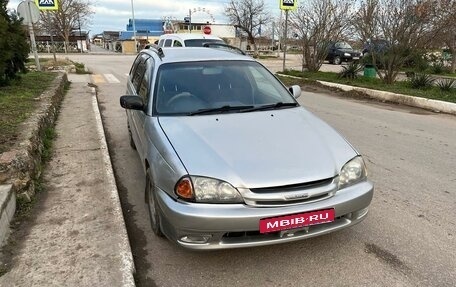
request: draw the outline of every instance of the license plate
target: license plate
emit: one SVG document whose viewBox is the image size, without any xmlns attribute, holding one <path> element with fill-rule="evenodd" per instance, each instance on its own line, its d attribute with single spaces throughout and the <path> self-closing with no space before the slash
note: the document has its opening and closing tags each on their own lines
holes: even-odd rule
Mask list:
<svg viewBox="0 0 456 287">
<path fill-rule="evenodd" d="M 327 210 L 322 210 L 303 213 L 288 215 L 277 217 L 261 219 L 259 224 L 260 226 L 260 233 L 266 233 L 285 230 L 298 228 L 308 226 L 320 224 L 327 223 L 334 221 L 335 212 L 334 209 L 325 209 Z"/>
<path fill-rule="evenodd" d="M 359 60 L 359 57 L 353 57 L 353 60 Z"/>
</svg>

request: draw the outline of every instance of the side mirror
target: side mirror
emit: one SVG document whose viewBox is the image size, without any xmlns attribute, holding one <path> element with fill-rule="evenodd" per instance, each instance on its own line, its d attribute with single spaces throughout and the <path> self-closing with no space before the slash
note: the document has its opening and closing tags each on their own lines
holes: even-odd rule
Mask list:
<svg viewBox="0 0 456 287">
<path fill-rule="evenodd" d="M 289 86 L 289 90 L 291 94 L 292 94 L 295 99 L 299 98 L 301 94 L 301 87 L 298 85 L 294 85 L 290 87 Z"/>
<path fill-rule="evenodd" d="M 120 97 L 120 104 L 123 108 L 127 109 L 138 110 L 144 110 L 144 105 L 143 100 L 142 98 L 138 96 L 125 95 Z"/>
</svg>

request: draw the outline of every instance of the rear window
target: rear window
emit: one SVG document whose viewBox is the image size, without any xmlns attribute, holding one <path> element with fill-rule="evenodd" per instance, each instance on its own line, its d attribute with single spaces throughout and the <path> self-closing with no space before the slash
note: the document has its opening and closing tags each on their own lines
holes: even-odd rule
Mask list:
<svg viewBox="0 0 456 287">
<path fill-rule="evenodd" d="M 224 44 L 226 43 L 222 41 L 217 39 L 190 39 L 184 41 L 186 47 L 202 47 L 204 43 L 220 43 Z"/>
</svg>

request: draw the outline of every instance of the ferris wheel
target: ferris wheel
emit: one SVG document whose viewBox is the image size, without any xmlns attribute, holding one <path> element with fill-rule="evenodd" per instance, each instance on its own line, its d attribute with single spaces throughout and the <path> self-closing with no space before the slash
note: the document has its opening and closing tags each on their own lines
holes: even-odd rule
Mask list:
<svg viewBox="0 0 456 287">
<path fill-rule="evenodd" d="M 210 11 L 210 10 L 203 7 L 196 7 L 198 8 L 189 9 L 189 18 L 192 19 L 192 15 L 196 13 L 203 13 L 207 14 L 210 18 L 210 23 L 215 23 L 215 19 L 213 15 Z"/>
</svg>

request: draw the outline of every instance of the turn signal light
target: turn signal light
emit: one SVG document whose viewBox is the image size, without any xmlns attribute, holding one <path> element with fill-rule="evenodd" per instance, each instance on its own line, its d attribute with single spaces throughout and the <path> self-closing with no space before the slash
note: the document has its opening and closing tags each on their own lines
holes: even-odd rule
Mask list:
<svg viewBox="0 0 456 287">
<path fill-rule="evenodd" d="M 176 194 L 180 197 L 186 199 L 193 199 L 193 191 L 192 184 L 189 178 L 182 178 L 177 184 L 175 190 Z"/>
</svg>

